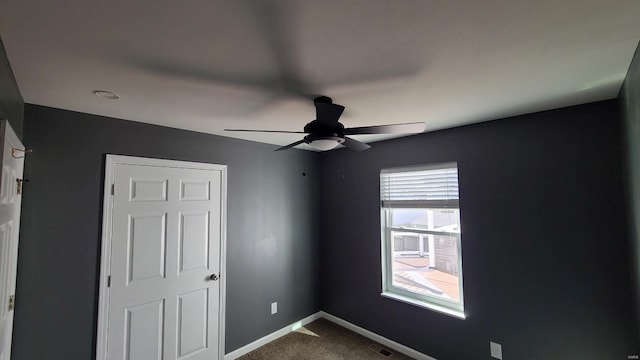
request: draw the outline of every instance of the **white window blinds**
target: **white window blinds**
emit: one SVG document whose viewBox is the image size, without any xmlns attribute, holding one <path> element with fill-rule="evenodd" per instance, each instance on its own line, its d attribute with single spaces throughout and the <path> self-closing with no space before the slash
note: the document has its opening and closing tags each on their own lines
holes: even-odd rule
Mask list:
<svg viewBox="0 0 640 360">
<path fill-rule="evenodd" d="M 441 164 L 422 167 L 387 169 L 383 169 L 380 175 L 381 199 L 383 207 L 392 206 L 410 206 L 417 203 L 423 204 L 428 203 L 433 205 L 450 206 L 457 206 L 459 197 L 458 188 L 458 172 L 456 163 Z"/>
</svg>

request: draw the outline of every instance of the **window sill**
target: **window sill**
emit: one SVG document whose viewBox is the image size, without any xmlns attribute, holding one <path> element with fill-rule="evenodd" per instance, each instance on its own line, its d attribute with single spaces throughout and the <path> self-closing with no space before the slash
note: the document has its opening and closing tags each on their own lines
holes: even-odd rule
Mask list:
<svg viewBox="0 0 640 360">
<path fill-rule="evenodd" d="M 425 308 L 442 313 L 446 315 L 452 316 L 461 319 L 466 319 L 466 315 L 462 312 L 455 310 L 442 306 L 430 303 L 416 299 L 388 292 L 382 292 L 381 296 L 403 302 L 408 304 Z"/>
</svg>

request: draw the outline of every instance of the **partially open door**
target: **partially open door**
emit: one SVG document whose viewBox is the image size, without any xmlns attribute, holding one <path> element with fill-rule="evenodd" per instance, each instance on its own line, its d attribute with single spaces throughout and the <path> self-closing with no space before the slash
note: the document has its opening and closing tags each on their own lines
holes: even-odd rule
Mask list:
<svg viewBox="0 0 640 360">
<path fill-rule="evenodd" d="M 0 119 L 0 138 L 3 144 L 0 148 L 2 152 L 2 163 L 0 183 L 0 360 L 10 360 L 11 351 L 13 320 L 15 301 L 16 273 L 19 235 L 23 169 L 24 165 L 25 149 L 8 122 Z"/>
</svg>

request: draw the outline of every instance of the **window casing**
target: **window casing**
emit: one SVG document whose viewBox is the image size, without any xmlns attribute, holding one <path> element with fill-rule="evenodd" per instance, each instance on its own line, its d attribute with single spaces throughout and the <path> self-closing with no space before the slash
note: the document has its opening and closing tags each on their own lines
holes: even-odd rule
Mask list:
<svg viewBox="0 0 640 360">
<path fill-rule="evenodd" d="M 462 275 L 461 236 L 457 163 L 445 163 L 418 167 L 383 169 L 380 173 L 382 241 L 382 295 L 416 305 L 464 318 Z"/>
</svg>

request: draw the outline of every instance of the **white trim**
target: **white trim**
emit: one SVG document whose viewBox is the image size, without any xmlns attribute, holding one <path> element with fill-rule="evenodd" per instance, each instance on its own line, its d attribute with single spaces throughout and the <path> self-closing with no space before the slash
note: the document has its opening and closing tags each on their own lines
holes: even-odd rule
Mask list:
<svg viewBox="0 0 640 360">
<path fill-rule="evenodd" d="M 218 360 L 224 359 L 225 353 L 226 318 L 226 250 L 227 228 L 227 165 L 217 165 L 222 166 L 221 175 L 220 218 L 220 260 L 219 264 L 220 268 L 219 281 L 220 279 L 219 304 L 219 314 L 218 318 L 219 326 L 218 330 L 219 346 Z"/>
<path fill-rule="evenodd" d="M 457 162 L 455 161 L 448 162 L 436 163 L 425 165 L 415 165 L 398 167 L 394 167 L 381 169 L 380 173 L 383 174 L 395 173 L 408 172 L 412 172 L 432 170 L 437 170 L 450 168 L 457 167 Z"/>
<path fill-rule="evenodd" d="M 110 292 L 109 291 L 107 279 L 110 273 L 111 237 L 111 211 L 113 204 L 111 193 L 111 186 L 113 182 L 115 163 L 115 159 L 112 155 L 107 155 L 105 165 L 104 190 L 102 217 L 102 237 L 101 252 L 100 275 L 98 307 L 97 335 L 96 346 L 96 359 L 101 360 L 106 359 L 107 353 L 108 317 L 108 309 Z"/>
<path fill-rule="evenodd" d="M 433 302 L 420 300 L 420 299 L 411 296 L 407 296 L 387 291 L 381 292 L 381 296 L 406 303 L 435 311 L 458 318 L 463 320 L 467 318 L 463 311 L 459 311 L 455 309 L 444 306 L 439 305 Z"/>
<path fill-rule="evenodd" d="M 224 360 L 233 360 L 238 358 L 264 345 L 290 333 L 305 325 L 322 317 L 323 312 L 317 312 L 301 320 L 284 327 L 283 328 L 265 336 L 257 340 L 229 353 L 224 356 Z"/>
<path fill-rule="evenodd" d="M 320 318 L 323 318 L 372 340 L 398 352 L 418 360 L 438 360 L 434 358 L 401 344 L 353 324 L 323 311 L 320 311 L 292 324 L 265 336 L 230 353 L 225 355 L 224 360 L 234 360 L 264 345 L 290 333 Z"/>
<path fill-rule="evenodd" d="M 225 355 L 226 274 L 226 222 L 227 200 L 227 165 L 181 161 L 138 157 L 107 154 L 105 164 L 104 191 L 102 217 L 102 235 L 98 311 L 96 354 L 96 360 L 106 360 L 107 354 L 108 314 L 109 296 L 108 277 L 110 273 L 111 247 L 111 238 L 113 198 L 111 194 L 111 187 L 114 182 L 116 164 L 125 164 L 147 166 L 160 166 L 165 167 L 221 171 L 221 219 L 220 254 L 220 290 L 219 327 L 218 331 L 219 339 L 219 352 L 218 359 L 223 359 Z"/>
<path fill-rule="evenodd" d="M 372 332 L 328 313 L 320 311 L 321 317 L 326 319 L 352 331 L 370 339 L 387 347 L 417 360 L 438 360 L 411 348 Z"/>
</svg>

